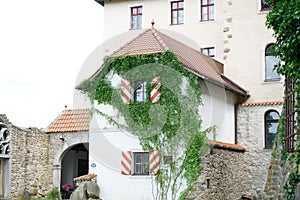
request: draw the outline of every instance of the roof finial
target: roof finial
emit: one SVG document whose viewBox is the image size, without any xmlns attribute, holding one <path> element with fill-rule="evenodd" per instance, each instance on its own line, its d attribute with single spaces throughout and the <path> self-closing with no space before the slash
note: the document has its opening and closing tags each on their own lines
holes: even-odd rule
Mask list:
<svg viewBox="0 0 300 200">
<path fill-rule="evenodd" d="M 155 24 L 154 20 L 154 18 L 151 23 L 152 27 L 153 29 Z"/>
</svg>

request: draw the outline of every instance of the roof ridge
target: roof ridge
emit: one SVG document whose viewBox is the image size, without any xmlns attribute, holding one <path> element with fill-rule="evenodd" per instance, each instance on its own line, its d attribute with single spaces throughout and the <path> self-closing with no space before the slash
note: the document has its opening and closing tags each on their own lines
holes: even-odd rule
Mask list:
<svg viewBox="0 0 300 200">
<path fill-rule="evenodd" d="M 139 38 L 149 32 L 151 29 L 146 29 L 141 33 L 139 34 L 129 41 L 123 45 L 122 46 L 111 53 L 110 56 L 114 56 L 114 54 L 122 50 L 123 49 L 127 48 L 125 47 L 137 40 L 137 38 Z"/>
<path fill-rule="evenodd" d="M 158 35 L 161 34 L 165 35 L 156 29 L 155 28 L 151 28 L 152 33 L 155 38 L 161 46 L 162 48 L 166 50 L 166 51 L 170 49 L 166 44 L 163 39 Z"/>
</svg>

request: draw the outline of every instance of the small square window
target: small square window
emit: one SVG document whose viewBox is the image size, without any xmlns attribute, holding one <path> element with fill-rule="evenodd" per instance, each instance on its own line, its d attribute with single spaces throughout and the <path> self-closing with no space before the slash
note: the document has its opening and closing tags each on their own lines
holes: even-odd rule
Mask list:
<svg viewBox="0 0 300 200">
<path fill-rule="evenodd" d="M 201 48 L 201 53 L 207 56 L 211 57 L 215 57 L 215 48 L 213 47 L 207 47 L 205 48 Z"/>
<path fill-rule="evenodd" d="M 147 152 L 136 152 L 132 155 L 134 155 L 134 175 L 149 175 L 149 153 Z"/>
</svg>

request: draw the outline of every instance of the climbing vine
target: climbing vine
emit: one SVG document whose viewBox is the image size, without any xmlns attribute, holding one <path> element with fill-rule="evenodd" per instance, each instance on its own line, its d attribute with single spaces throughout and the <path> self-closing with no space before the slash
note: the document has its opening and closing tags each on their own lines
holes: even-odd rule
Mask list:
<svg viewBox="0 0 300 200">
<path fill-rule="evenodd" d="M 201 131 L 201 119 L 198 108 L 201 104 L 201 94 L 198 77 L 184 68 L 182 64 L 175 55 L 170 50 L 162 53 L 120 56 L 114 57 L 106 57 L 101 68 L 97 74 L 90 78 L 83 81 L 77 88 L 88 95 L 91 101 L 100 104 L 109 104 L 119 111 L 117 116 L 111 116 L 101 110 L 94 109 L 95 113 L 105 116 L 108 121 L 113 124 L 128 131 L 138 137 L 142 146 L 145 151 L 155 150 L 160 152 L 161 165 L 164 164 L 164 155 L 172 156 L 172 160 L 167 163 L 168 167 L 160 167 L 160 173 L 155 178 L 155 182 L 158 186 L 154 195 L 155 199 L 165 199 L 169 195 L 172 199 L 176 199 L 178 190 L 183 186 L 182 178 L 184 177 L 189 188 L 197 178 L 202 168 L 200 165 L 200 155 L 206 145 L 206 133 L 212 130 Z M 131 88 L 134 88 L 134 81 L 138 81 L 146 83 L 147 89 L 146 102 L 134 102 L 131 100 L 128 104 L 122 103 L 120 86 L 114 82 L 121 77 L 123 79 L 130 80 Z M 153 77 L 161 77 L 161 93 L 160 100 L 156 103 L 150 102 L 150 84 Z"/>
<path fill-rule="evenodd" d="M 268 14 L 266 23 L 268 28 L 273 29 L 276 40 L 274 51 L 280 58 L 282 62 L 276 66 L 277 71 L 294 83 L 295 105 L 294 109 L 295 113 L 295 131 L 299 133 L 300 127 L 300 117 L 299 113 L 300 109 L 300 70 L 299 72 L 300 64 L 300 25 L 300 0 L 292 0 L 288 1 L 284 0 L 271 1 L 274 5 L 273 9 Z M 283 163 L 291 165 L 291 169 L 284 184 L 285 199 L 295 199 L 295 189 L 300 180 L 298 166 L 300 166 L 300 137 L 297 135 L 296 147 L 296 151 L 288 155 L 286 151 L 283 148 L 282 154 L 283 158 L 287 158 L 287 163 Z M 285 128 L 284 120 L 281 121 L 279 132 L 282 141 L 284 137 L 284 126 Z"/>
</svg>

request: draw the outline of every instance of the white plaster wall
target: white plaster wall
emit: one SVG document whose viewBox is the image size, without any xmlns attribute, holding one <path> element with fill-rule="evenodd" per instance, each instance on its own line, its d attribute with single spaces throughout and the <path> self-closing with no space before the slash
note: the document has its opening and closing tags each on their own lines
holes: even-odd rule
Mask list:
<svg viewBox="0 0 300 200">
<path fill-rule="evenodd" d="M 170 0 L 161 0 L 127 1 L 115 0 L 106 2 L 104 12 L 104 38 L 105 40 L 113 36 L 129 30 L 129 24 L 130 20 L 129 15 L 130 6 L 135 5 L 143 5 L 143 28 L 150 28 L 152 19 L 155 19 L 155 28 L 160 28 L 174 31 L 190 38 L 198 44 L 198 51 L 202 47 L 207 47 L 212 46 L 216 48 L 216 55 L 215 59 L 225 64 L 224 68 L 225 74 L 245 88 L 250 91 L 251 98 L 248 101 L 268 101 L 281 100 L 283 95 L 283 82 L 264 82 L 264 49 L 267 44 L 274 41 L 272 35 L 272 31 L 265 28 L 265 20 L 267 12 L 260 12 L 260 0 L 249 1 L 233 0 L 216 0 L 215 9 L 215 21 L 200 22 L 200 5 L 199 0 L 185 0 L 185 23 L 181 25 L 170 25 Z M 229 28 L 229 32 L 223 32 L 225 27 Z M 224 50 L 230 51 L 224 54 Z"/>
<path fill-rule="evenodd" d="M 152 181 L 151 176 L 141 176 L 121 175 L 121 162 L 122 158 L 121 155 L 122 151 L 142 151 L 142 147 L 140 146 L 139 141 L 136 137 L 125 132 L 115 127 L 98 126 L 104 124 L 103 121 L 106 120 L 99 116 L 94 115 L 91 123 L 90 134 L 90 152 L 89 156 L 90 166 L 89 172 L 97 174 L 97 182 L 100 188 L 100 194 L 102 199 L 110 200 L 121 199 L 127 200 L 138 199 L 149 200 L 153 199 L 152 194 Z"/>
<path fill-rule="evenodd" d="M 202 129 L 204 130 L 212 126 L 216 126 L 216 135 L 209 133 L 207 137 L 211 140 L 214 140 L 231 143 L 233 144 L 235 141 L 235 116 L 234 107 L 236 100 L 235 95 L 228 91 L 224 89 L 207 82 L 202 81 L 201 84 L 202 96 L 202 100 L 203 104 L 200 108 L 200 113 L 202 121 L 203 119 L 202 125 Z"/>
<path fill-rule="evenodd" d="M 225 74 L 227 75 L 251 92 L 249 101 L 267 101 L 282 100 L 283 94 L 283 81 L 267 82 L 264 81 L 264 71 L 265 67 L 264 58 L 264 53 L 266 45 L 275 41 L 272 35 L 273 32 L 265 27 L 267 12 L 261 12 L 259 6 L 259 1 L 248 1 L 232 0 L 232 6 L 228 7 L 228 13 L 227 17 L 232 19 L 232 23 L 226 23 L 230 30 L 229 30 L 228 34 L 232 34 L 232 38 L 228 39 L 228 44 L 226 47 L 230 48 L 230 52 L 228 54 L 228 59 L 224 61 L 225 65 Z"/>
<path fill-rule="evenodd" d="M 90 165 L 89 172 L 97 174 L 97 181 L 100 187 L 101 194 L 101 198 L 106 199 L 153 199 L 152 189 L 155 191 L 154 183 L 151 176 L 130 176 L 121 174 L 121 151 L 143 151 L 138 139 L 138 138 L 108 123 L 106 119 L 99 115 L 94 115 L 91 121 L 89 138 L 90 140 L 89 144 L 90 152 L 89 157 Z M 231 93 L 221 88 L 211 84 L 202 82 L 203 100 L 203 105 L 200 109 L 203 120 L 204 129 L 214 125 L 218 126 L 216 139 L 225 142 L 234 143 L 234 110 L 235 96 Z M 116 115 L 117 111 L 110 106 L 106 105 L 99 105 L 95 107 L 109 115 Z M 209 137 L 213 140 L 213 136 L 210 133 Z M 118 192 L 116 192 L 116 188 L 118 188 Z"/>
</svg>

